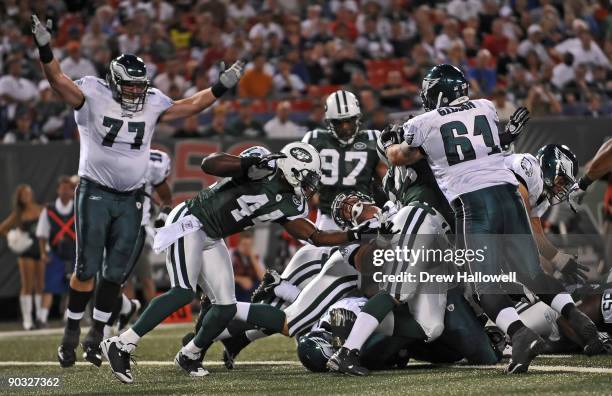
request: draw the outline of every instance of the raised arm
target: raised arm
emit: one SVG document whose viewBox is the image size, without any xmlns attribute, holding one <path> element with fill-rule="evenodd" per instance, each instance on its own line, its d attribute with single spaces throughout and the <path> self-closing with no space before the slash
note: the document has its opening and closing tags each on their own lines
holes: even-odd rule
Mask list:
<svg viewBox="0 0 612 396">
<path fill-rule="evenodd" d="M 43 26 L 36 15 L 31 16 L 32 31 L 39 50 L 40 59 L 43 71 L 52 88 L 62 100 L 74 108 L 80 108 L 85 101 L 85 97 L 77 85 L 67 76 L 62 72 L 58 61 L 53 58 L 53 53 L 50 46 L 50 33 L 45 26 Z M 47 27 L 50 28 L 50 21 L 47 21 Z"/>
<path fill-rule="evenodd" d="M 226 92 L 237 84 L 242 75 L 244 67 L 244 61 L 238 60 L 228 69 L 224 71 L 224 64 L 220 63 L 223 71 L 220 76 L 218 81 L 211 87 L 198 92 L 190 97 L 176 101 L 173 105 L 166 110 L 160 118 L 160 121 L 168 121 L 180 118 L 185 118 L 199 113 L 206 109 Z"/>
<path fill-rule="evenodd" d="M 17 215 L 15 212 L 11 212 L 11 214 L 1 223 L 0 224 L 0 235 L 5 236 L 6 236 L 9 231 L 17 225 Z"/>
<path fill-rule="evenodd" d="M 321 231 L 309 220 L 301 218 L 287 222 L 283 225 L 287 232 L 295 238 L 308 241 L 316 246 L 335 246 L 345 244 L 354 240 L 349 232 L 341 231 Z"/>
<path fill-rule="evenodd" d="M 595 156 L 586 167 L 586 172 L 582 179 L 586 178 L 589 180 L 582 181 L 589 183 L 600 178 L 606 174 L 612 171 L 612 139 L 609 139 L 603 144 L 595 155 Z"/>
<path fill-rule="evenodd" d="M 424 156 L 421 150 L 417 148 L 411 147 L 405 142 L 398 144 L 394 144 L 386 148 L 386 155 L 389 160 L 391 164 L 398 166 L 403 165 L 410 165 L 415 163 L 425 157 Z"/>
</svg>

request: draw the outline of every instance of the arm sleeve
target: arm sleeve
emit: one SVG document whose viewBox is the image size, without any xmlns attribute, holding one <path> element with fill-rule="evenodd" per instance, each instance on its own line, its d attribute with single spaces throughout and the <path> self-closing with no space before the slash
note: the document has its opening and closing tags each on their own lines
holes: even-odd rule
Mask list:
<svg viewBox="0 0 612 396">
<path fill-rule="evenodd" d="M 411 147 L 419 147 L 423 145 L 425 138 L 424 128 L 420 127 L 420 122 L 417 121 L 417 118 L 414 118 L 404 123 L 402 127 L 402 140 L 406 143 Z"/>
<path fill-rule="evenodd" d="M 47 212 L 47 208 L 44 208 L 41 212 L 37 225 L 36 232 L 36 237 L 38 238 L 45 239 L 49 239 L 50 231 L 50 225 L 48 219 Z"/>
<path fill-rule="evenodd" d="M 150 182 L 153 186 L 157 186 L 163 183 L 170 174 L 171 166 L 171 162 L 169 157 L 166 153 L 162 152 L 161 161 L 150 161 L 151 171 L 151 178 Z"/>
</svg>

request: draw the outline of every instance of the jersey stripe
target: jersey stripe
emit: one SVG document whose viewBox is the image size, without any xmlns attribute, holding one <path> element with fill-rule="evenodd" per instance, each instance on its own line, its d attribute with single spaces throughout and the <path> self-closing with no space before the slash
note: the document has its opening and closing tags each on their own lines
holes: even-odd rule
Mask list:
<svg viewBox="0 0 612 396">
<path fill-rule="evenodd" d="M 407 230 L 412 221 L 412 220 L 416 213 L 416 208 L 413 208 L 408 215 L 404 224 L 404 226 L 400 235 L 400 239 L 398 245 L 399 247 L 403 246 L 403 244 Z M 398 264 L 397 258 L 396 260 L 395 258 L 391 273 L 396 273 Z"/>
<path fill-rule="evenodd" d="M 319 259 L 315 260 L 313 260 L 305 263 L 301 265 L 294 271 L 284 278 L 282 278 L 290 283 L 295 284 L 294 279 L 298 276 L 307 268 L 310 270 L 310 267 L 318 267 L 319 269 L 323 266 L 321 265 L 322 261 Z"/>
</svg>

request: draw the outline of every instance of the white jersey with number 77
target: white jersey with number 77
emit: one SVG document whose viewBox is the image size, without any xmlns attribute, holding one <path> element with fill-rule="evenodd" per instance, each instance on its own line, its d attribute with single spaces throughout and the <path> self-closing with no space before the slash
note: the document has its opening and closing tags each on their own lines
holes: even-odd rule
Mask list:
<svg viewBox="0 0 612 396">
<path fill-rule="evenodd" d="M 505 165 L 500 143 L 497 125 L 498 117 L 493 103 L 487 99 L 469 100 L 460 106 L 438 108 L 415 117 L 403 124 L 403 139 L 410 147 L 421 148 L 424 152 L 441 190 L 450 202 L 462 194 L 501 184 L 518 185 L 513 174 Z"/>
</svg>

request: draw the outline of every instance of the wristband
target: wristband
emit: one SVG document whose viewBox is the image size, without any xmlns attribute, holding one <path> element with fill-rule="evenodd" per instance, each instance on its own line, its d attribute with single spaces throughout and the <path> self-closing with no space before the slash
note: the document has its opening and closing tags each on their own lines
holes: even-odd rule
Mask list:
<svg viewBox="0 0 612 396">
<path fill-rule="evenodd" d="M 218 81 L 211 87 L 211 91 L 215 98 L 219 98 L 229 90 L 228 88 L 223 85 L 220 81 Z"/>
<path fill-rule="evenodd" d="M 560 270 L 564 268 L 564 267 L 569 261 L 572 257 L 572 256 L 559 251 L 555 255 L 550 261 L 556 269 Z"/>
<path fill-rule="evenodd" d="M 585 175 L 581 177 L 578 182 L 578 185 L 581 190 L 586 191 L 587 189 L 593 182 L 587 175 Z"/>
<path fill-rule="evenodd" d="M 49 44 L 44 44 L 46 45 L 38 47 L 39 49 L 39 53 L 40 61 L 45 64 L 50 63 L 53 59 L 53 53 L 51 49 Z"/>
</svg>

